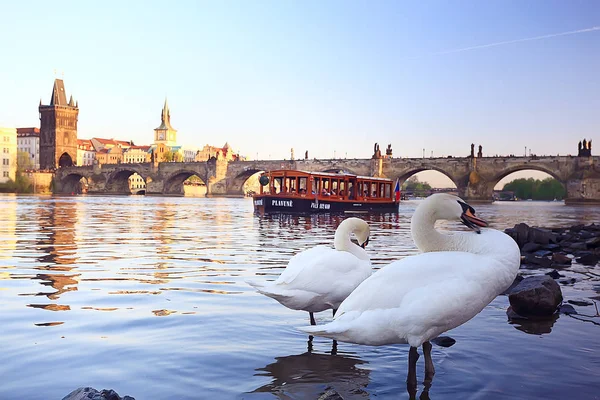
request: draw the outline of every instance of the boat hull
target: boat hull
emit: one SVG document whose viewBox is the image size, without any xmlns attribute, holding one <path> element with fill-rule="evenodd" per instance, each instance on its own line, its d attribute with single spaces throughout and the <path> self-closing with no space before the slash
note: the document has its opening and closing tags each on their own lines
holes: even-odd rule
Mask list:
<svg viewBox="0 0 600 400">
<path fill-rule="evenodd" d="M 375 211 L 382 212 L 398 212 L 398 203 L 392 201 L 386 202 L 381 201 L 375 202 L 344 200 L 326 200 L 310 198 L 256 195 L 253 198 L 254 211 L 261 213 L 279 212 L 288 213 L 362 213 L 371 212 Z"/>
</svg>

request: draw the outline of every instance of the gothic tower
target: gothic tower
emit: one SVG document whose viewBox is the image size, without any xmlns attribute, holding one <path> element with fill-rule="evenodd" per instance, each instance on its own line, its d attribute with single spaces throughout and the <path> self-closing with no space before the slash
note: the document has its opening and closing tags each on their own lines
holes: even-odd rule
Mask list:
<svg viewBox="0 0 600 400">
<path fill-rule="evenodd" d="M 154 141 L 156 145 L 163 143 L 168 147 L 176 146 L 176 135 L 177 131 L 171 126 L 170 119 L 170 112 L 166 98 L 162 111 L 161 116 L 161 125 L 157 128 L 154 129 L 155 133 Z"/>
<path fill-rule="evenodd" d="M 63 80 L 55 78 L 50 105 L 42 105 L 41 99 L 39 106 L 40 130 L 40 169 L 55 169 L 64 166 L 71 166 L 75 164 L 77 159 L 77 125 L 79 108 L 71 96 L 69 102 L 67 103 Z"/>
</svg>

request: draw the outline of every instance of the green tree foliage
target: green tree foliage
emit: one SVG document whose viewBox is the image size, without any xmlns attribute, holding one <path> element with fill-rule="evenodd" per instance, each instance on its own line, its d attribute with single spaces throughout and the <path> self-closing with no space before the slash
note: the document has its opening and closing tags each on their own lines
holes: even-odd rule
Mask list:
<svg viewBox="0 0 600 400">
<path fill-rule="evenodd" d="M 402 186 L 402 191 L 404 192 L 409 191 L 407 192 L 412 192 L 416 195 L 427 196 L 432 188 L 428 182 L 420 182 L 417 176 L 415 175 L 404 182 Z"/>
<path fill-rule="evenodd" d="M 34 169 L 34 165 L 30 155 L 28 152 L 22 151 L 18 151 L 17 156 L 17 167 L 18 171 L 22 171 Z"/>
<path fill-rule="evenodd" d="M 182 161 L 182 157 L 181 153 L 172 151 L 171 150 L 166 152 L 165 152 L 163 156 L 164 161 L 171 162 L 180 162 Z"/>
<path fill-rule="evenodd" d="M 547 200 L 561 200 L 566 196 L 566 191 L 562 184 L 554 178 L 548 177 L 547 179 L 541 180 L 530 178 L 522 178 L 514 180 L 506 184 L 503 189 L 505 191 L 512 191 L 518 199 Z"/>
</svg>

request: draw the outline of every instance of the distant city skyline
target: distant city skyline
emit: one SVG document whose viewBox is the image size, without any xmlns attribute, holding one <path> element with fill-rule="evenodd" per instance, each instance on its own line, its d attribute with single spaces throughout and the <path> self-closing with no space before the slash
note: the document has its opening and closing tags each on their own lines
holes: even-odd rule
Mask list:
<svg viewBox="0 0 600 400">
<path fill-rule="evenodd" d="M 523 155 L 526 146 L 533 154 L 576 154 L 578 140 L 594 138 L 600 122 L 600 80 L 596 79 L 600 64 L 600 4 L 596 2 L 506 1 L 446 3 L 441 1 L 422 2 L 306 1 L 203 2 L 183 1 L 167 5 L 156 1 L 85 3 L 71 1 L 59 2 L 5 3 L 0 32 L 6 39 L 0 73 L 0 126 L 17 127 L 39 126 L 37 107 L 40 100 L 47 105 L 54 77 L 64 78 L 67 95 L 79 100 L 79 138 L 112 137 L 141 144 L 151 144 L 165 98 L 170 102 L 172 124 L 182 145 L 223 145 L 226 141 L 248 158 L 289 159 L 293 147 L 297 158 L 307 150 L 310 158 L 369 158 L 375 141 L 384 147 L 391 142 L 396 157 L 467 156 L 472 143 L 483 146 L 484 155 Z"/>
</svg>

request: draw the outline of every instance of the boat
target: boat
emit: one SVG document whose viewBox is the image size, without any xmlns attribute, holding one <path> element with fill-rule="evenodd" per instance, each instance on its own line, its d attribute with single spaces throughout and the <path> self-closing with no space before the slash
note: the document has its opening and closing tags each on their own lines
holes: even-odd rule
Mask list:
<svg viewBox="0 0 600 400">
<path fill-rule="evenodd" d="M 397 184 L 395 188 L 391 179 L 361 176 L 345 173 L 310 172 L 295 170 L 274 170 L 262 174 L 259 179 L 260 191 L 252 196 L 255 211 L 261 213 L 270 212 L 309 213 L 330 212 L 363 213 L 372 211 L 393 212 L 397 211 L 400 198 L 400 192 Z"/>
</svg>

